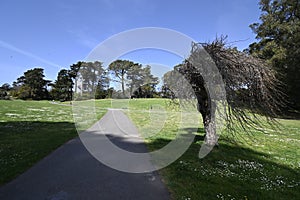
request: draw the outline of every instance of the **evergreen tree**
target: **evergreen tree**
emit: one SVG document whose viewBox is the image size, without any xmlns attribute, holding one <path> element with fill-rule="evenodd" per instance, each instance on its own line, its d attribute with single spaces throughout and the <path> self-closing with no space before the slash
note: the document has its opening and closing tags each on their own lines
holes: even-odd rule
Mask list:
<svg viewBox="0 0 300 200">
<path fill-rule="evenodd" d="M 121 84 L 122 92 L 123 97 L 125 97 L 125 91 L 126 79 L 126 75 L 127 75 L 129 70 L 134 66 L 137 67 L 137 65 L 131 61 L 125 60 L 116 60 L 110 64 L 108 68 L 109 70 L 115 78 L 116 79 L 112 79 L 116 82 L 118 82 Z"/>
<path fill-rule="evenodd" d="M 68 101 L 72 100 L 72 93 L 73 83 L 72 78 L 70 74 L 70 70 L 69 70 L 64 69 L 60 70 L 58 74 L 57 79 L 53 85 L 52 86 L 51 94 L 54 99 L 62 101 Z"/>
<path fill-rule="evenodd" d="M 104 99 L 108 97 L 111 97 L 111 93 L 109 87 L 109 77 L 108 77 L 106 72 L 104 70 L 103 72 L 100 76 L 96 87 L 95 96 L 96 99 Z"/>
<path fill-rule="evenodd" d="M 260 8 L 262 12 L 260 18 L 261 22 L 252 24 L 251 23 L 250 27 L 256 35 L 258 41 L 250 45 L 248 51 L 252 54 L 268 61 L 277 72 L 277 77 L 284 83 L 285 91 L 289 98 L 288 101 L 290 106 L 296 109 L 300 109 L 300 31 L 300 0 L 260 0 Z"/>
<path fill-rule="evenodd" d="M 29 99 L 38 100 L 47 99 L 49 98 L 49 94 L 47 88 L 48 84 L 52 81 L 45 80 L 44 77 L 44 69 L 40 68 L 35 68 L 25 72 L 23 76 L 19 77 L 15 83 L 14 81 L 14 86 L 15 92 L 13 93 L 15 97 L 23 99 Z"/>
</svg>

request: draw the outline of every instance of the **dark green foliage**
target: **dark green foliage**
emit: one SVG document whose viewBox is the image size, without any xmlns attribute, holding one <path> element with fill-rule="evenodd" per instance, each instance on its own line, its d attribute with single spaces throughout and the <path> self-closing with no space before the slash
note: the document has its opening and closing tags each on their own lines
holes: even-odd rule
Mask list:
<svg viewBox="0 0 300 200">
<path fill-rule="evenodd" d="M 95 95 L 95 99 L 100 99 L 111 98 L 112 94 L 112 89 L 108 87 L 110 82 L 106 72 L 104 70 L 103 72 L 100 76 L 96 87 Z"/>
<path fill-rule="evenodd" d="M 82 99 L 96 98 L 97 99 L 105 98 L 110 95 L 108 90 L 109 84 L 109 79 L 106 72 L 103 68 L 102 63 L 98 61 L 93 62 L 78 62 L 70 66 L 70 70 L 62 69 L 58 74 L 57 79 L 54 84 L 50 85 L 53 87 L 51 91 L 52 97 L 56 100 L 65 101 L 69 101 L 73 99 L 73 92 L 75 92 L 77 100 Z M 75 84 L 75 91 L 72 90 Z"/>
<path fill-rule="evenodd" d="M 10 91 L 11 90 L 11 86 L 7 83 L 3 84 L 0 88 L 1 89 L 5 90 L 6 91 Z"/>
<path fill-rule="evenodd" d="M 137 68 L 140 67 L 139 65 L 132 62 L 133 61 L 123 60 L 116 60 L 110 64 L 108 68 L 109 70 L 115 78 L 114 81 L 117 82 L 121 83 L 122 90 L 122 94 L 124 98 L 125 96 L 125 86 L 126 76 L 130 68 L 137 67 Z"/>
<path fill-rule="evenodd" d="M 45 80 L 44 77 L 44 69 L 40 68 L 35 68 L 25 72 L 23 76 L 19 77 L 16 82 L 13 83 L 13 93 L 12 93 L 14 97 L 26 100 L 27 99 L 40 100 L 45 99 L 49 99 L 49 94 L 47 88 L 48 84 L 52 81 Z"/>
<path fill-rule="evenodd" d="M 141 86 L 136 90 L 135 91 L 134 90 L 133 97 L 138 98 L 153 98 L 156 93 L 155 90 L 155 84 L 146 84 Z"/>
<path fill-rule="evenodd" d="M 130 94 L 137 98 L 153 98 L 156 93 L 156 88 L 155 88 L 158 83 L 159 82 L 157 77 L 154 77 L 151 73 L 151 67 L 149 66 L 144 67 L 146 68 L 142 68 L 139 64 L 140 67 L 136 69 L 130 69 L 127 77 L 130 81 Z"/>
<path fill-rule="evenodd" d="M 0 100 L 9 100 L 10 96 L 9 98 L 9 93 L 11 89 L 11 86 L 7 83 L 3 84 L 0 88 Z"/>
<path fill-rule="evenodd" d="M 288 100 L 291 107 L 295 109 L 300 109 L 300 31 L 300 4 L 299 0 L 260 0 L 260 8 L 262 12 L 260 18 L 261 22 L 252 24 L 249 26 L 257 36 L 258 42 L 250 45 L 248 51 L 250 53 L 268 61 L 277 72 L 277 77 L 284 83 L 285 91 L 289 98 Z"/>
<path fill-rule="evenodd" d="M 0 92 L 0 99 L 5 99 L 7 96 L 7 92 L 6 91 L 1 89 Z"/>
<path fill-rule="evenodd" d="M 69 75 L 73 81 L 73 82 L 75 85 L 76 86 L 77 84 L 77 78 L 76 78 L 81 66 L 82 62 L 78 61 L 80 62 L 77 62 L 77 63 L 70 66 Z M 75 90 L 74 92 L 77 93 L 77 86 L 76 88 L 75 86 Z M 72 93 L 72 98 L 73 100 L 73 91 Z"/>
<path fill-rule="evenodd" d="M 75 98 L 76 100 L 89 99 L 95 98 L 97 99 L 101 99 L 106 98 L 111 96 L 112 91 L 109 87 L 110 80 L 109 79 L 108 74 L 102 65 L 102 62 L 96 61 L 94 62 L 78 62 L 78 63 L 71 66 L 71 70 L 70 73 L 72 78 L 75 82 L 75 93 L 76 97 Z"/>
<path fill-rule="evenodd" d="M 151 73 L 151 66 L 143 67 L 141 64 L 126 60 L 116 60 L 109 65 L 109 70 L 114 78 L 113 80 L 121 84 L 122 93 L 122 97 L 116 93 L 119 98 L 126 98 L 130 97 L 139 98 L 152 98 L 155 93 L 155 86 L 159 83 L 158 78 L 153 76 Z M 124 87 L 127 86 L 128 90 Z M 125 94 L 126 91 L 129 94 Z"/>
<path fill-rule="evenodd" d="M 71 70 L 62 69 L 58 74 L 57 79 L 53 85 L 52 86 L 51 95 L 53 99 L 63 101 L 68 101 L 72 100 L 72 94 L 73 82 L 71 74 Z"/>
<path fill-rule="evenodd" d="M 175 96 L 174 94 L 166 84 L 164 84 L 161 89 L 160 94 L 161 97 L 164 98 L 168 98 L 172 99 L 176 97 Z"/>
</svg>

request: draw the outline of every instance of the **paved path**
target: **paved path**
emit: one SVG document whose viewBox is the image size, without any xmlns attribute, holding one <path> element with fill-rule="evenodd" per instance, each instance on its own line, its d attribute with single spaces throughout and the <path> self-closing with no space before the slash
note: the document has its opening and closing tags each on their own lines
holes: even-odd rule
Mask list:
<svg viewBox="0 0 300 200">
<path fill-rule="evenodd" d="M 170 199 L 169 194 L 160 177 L 157 172 L 147 173 L 127 173 L 118 171 L 110 168 L 102 164 L 89 154 L 79 138 L 75 138 L 64 145 L 43 159 L 23 174 L 16 178 L 16 179 L 0 188 L 0 200 L 12 200 L 16 199 L 29 200 L 75 200 L 79 199 L 86 200 L 116 200 L 120 199 L 125 200 L 165 200 Z M 127 136 L 126 140 L 122 139 L 124 135 L 120 127 L 115 127 L 117 123 L 113 123 L 112 116 L 119 116 L 119 120 L 123 121 L 130 120 L 120 111 L 114 110 L 110 110 L 98 123 L 109 130 L 115 130 L 111 135 L 115 135 L 109 139 L 121 148 L 135 152 L 147 152 L 146 146 L 142 143 L 132 142 L 130 137 Z M 136 135 L 136 128 L 131 124 L 126 122 L 126 132 L 131 130 Z M 123 126 L 121 122 L 117 126 Z M 132 140 L 137 140 L 134 136 Z"/>
</svg>

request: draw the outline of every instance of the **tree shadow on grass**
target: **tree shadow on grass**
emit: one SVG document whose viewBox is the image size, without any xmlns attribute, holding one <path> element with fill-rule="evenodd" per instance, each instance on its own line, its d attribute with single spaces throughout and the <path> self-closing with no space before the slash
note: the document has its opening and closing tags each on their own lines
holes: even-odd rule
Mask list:
<svg viewBox="0 0 300 200">
<path fill-rule="evenodd" d="M 176 161 L 167 167 L 161 170 L 164 179 L 169 188 L 172 192 L 174 199 L 261 199 L 299 199 L 300 195 L 299 185 L 300 183 L 298 178 L 300 174 L 298 170 L 279 163 L 274 162 L 273 157 L 264 152 L 261 152 L 232 143 L 226 141 L 221 139 L 218 148 L 214 148 L 211 153 L 207 155 L 204 159 L 199 159 L 198 154 L 202 144 L 200 141 L 204 139 L 204 134 L 203 129 L 193 129 L 188 128 L 183 130 L 186 134 L 195 134 L 195 139 L 188 150 Z M 141 152 L 138 146 L 144 144 L 140 143 L 132 143 L 121 137 L 108 135 L 112 142 L 121 148 L 128 150 L 128 147 L 135 152 Z M 157 138 L 149 141 L 147 144 L 149 150 L 157 150 L 167 145 L 171 140 L 163 138 Z M 184 134 L 180 137 L 187 137 Z M 139 150 L 134 150 L 135 146 Z"/>
<path fill-rule="evenodd" d="M 185 129 L 180 129 L 182 130 L 186 133 L 188 134 L 192 134 L 194 137 L 194 143 L 197 143 L 199 141 L 204 141 L 205 137 L 205 132 L 204 128 L 183 128 Z M 185 137 L 185 135 L 181 135 L 181 137 Z"/>
<path fill-rule="evenodd" d="M 74 123 L 66 122 L 54 122 L 32 121 L 11 121 L 9 122 L 0 122 L 0 185 L 4 184 L 25 171 L 38 161 L 69 140 L 77 136 L 77 134 Z"/>
<path fill-rule="evenodd" d="M 195 199 L 300 199 L 300 183 L 299 178 L 300 176 L 299 169 L 292 168 L 274 161 L 273 157 L 265 152 L 259 152 L 253 149 L 248 148 L 220 139 L 218 148 L 214 148 L 205 158 L 201 159 L 198 158 L 199 151 L 203 143 L 204 133 L 204 129 L 185 129 L 187 134 L 195 133 L 195 137 L 194 142 L 186 152 L 175 162 L 166 168 L 162 170 L 167 184 L 171 189 L 175 199 L 182 199 L 186 198 Z M 170 140 L 158 138 L 151 141 L 148 145 L 152 149 L 158 149 L 168 144 Z"/>
<path fill-rule="evenodd" d="M 216 148 L 202 160 L 197 157 L 202 144 L 201 140 L 204 138 L 203 129 L 185 129 L 186 134 L 196 134 L 196 138 L 190 147 L 179 159 L 169 166 L 161 170 L 163 178 L 171 191 L 175 199 L 280 199 L 300 199 L 299 177 L 300 175 L 298 170 L 275 162 L 269 154 L 220 140 L 219 148 Z M 70 139 L 77 136 L 74 124 L 66 122 L 24 122 L 14 122 L 0 123 L 0 146 L 1 166 L 0 171 L 2 184 L 10 180 L 27 169 L 39 160 Z M 119 148 L 132 146 L 136 148 L 136 152 L 140 152 L 142 148 L 138 148 L 139 143 L 133 143 L 120 137 L 108 136 Z M 156 138 L 151 140 L 147 145 L 149 149 L 158 149 L 168 144 L 171 140 L 160 138 Z"/>
</svg>

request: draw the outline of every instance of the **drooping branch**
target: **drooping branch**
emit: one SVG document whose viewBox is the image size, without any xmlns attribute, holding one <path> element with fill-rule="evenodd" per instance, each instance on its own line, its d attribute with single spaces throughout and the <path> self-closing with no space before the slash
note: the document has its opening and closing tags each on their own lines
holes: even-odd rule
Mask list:
<svg viewBox="0 0 300 200">
<path fill-rule="evenodd" d="M 221 114 L 223 119 L 225 119 L 227 128 L 234 131 L 239 127 L 246 131 L 251 127 L 261 131 L 264 125 L 258 116 L 265 116 L 268 122 L 273 125 L 277 122 L 273 120 L 280 112 L 280 108 L 286 103 L 282 100 L 284 95 L 280 89 L 280 83 L 276 78 L 275 73 L 264 61 L 260 59 L 239 51 L 235 48 L 228 47 L 224 44 L 226 38 L 222 37 L 211 43 L 193 44 L 192 47 L 191 56 L 180 65 L 177 69 L 191 84 L 198 102 L 198 109 L 201 113 L 203 118 L 204 126 L 206 122 L 214 122 L 214 115 L 217 110 L 213 110 L 216 106 L 216 97 L 211 98 L 211 94 L 207 87 L 207 82 L 202 78 L 207 71 L 204 67 L 209 67 L 208 62 L 213 61 L 218 70 L 224 84 L 226 95 L 226 107 Z M 211 74 L 211 79 L 214 79 L 215 74 Z M 201 69 L 194 64 L 199 63 Z M 206 52 L 210 58 L 204 56 Z M 218 87 L 218 78 L 215 86 Z M 215 91 L 219 90 L 216 87 Z"/>
</svg>

